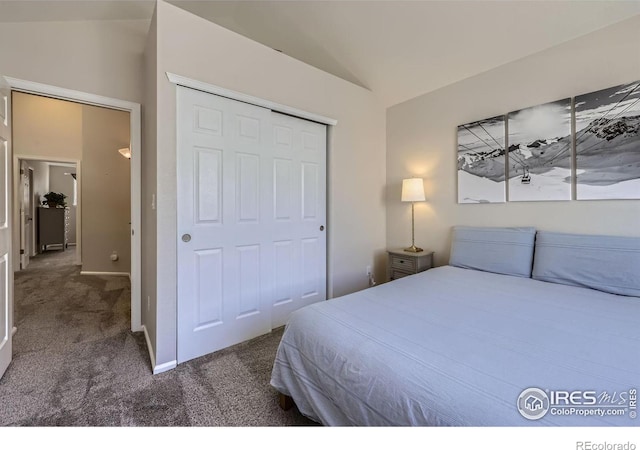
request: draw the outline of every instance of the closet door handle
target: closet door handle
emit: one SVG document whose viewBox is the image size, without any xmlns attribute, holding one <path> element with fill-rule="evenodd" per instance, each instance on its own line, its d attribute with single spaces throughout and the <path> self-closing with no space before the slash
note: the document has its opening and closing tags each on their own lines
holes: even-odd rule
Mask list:
<svg viewBox="0 0 640 450">
<path fill-rule="evenodd" d="M 182 237 L 182 241 L 185 242 L 189 242 L 191 239 L 191 235 L 189 234 L 183 234 Z"/>
</svg>

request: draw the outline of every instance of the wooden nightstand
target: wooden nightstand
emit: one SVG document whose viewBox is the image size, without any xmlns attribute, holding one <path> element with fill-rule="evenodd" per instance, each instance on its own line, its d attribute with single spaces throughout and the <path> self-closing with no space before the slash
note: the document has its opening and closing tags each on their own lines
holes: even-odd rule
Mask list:
<svg viewBox="0 0 640 450">
<path fill-rule="evenodd" d="M 416 253 L 411 252 L 407 252 L 401 249 L 397 249 L 395 250 L 388 250 L 388 276 L 390 280 L 392 280 L 425 271 L 433 267 L 433 256 L 434 252 L 428 251 L 424 251 Z"/>
</svg>

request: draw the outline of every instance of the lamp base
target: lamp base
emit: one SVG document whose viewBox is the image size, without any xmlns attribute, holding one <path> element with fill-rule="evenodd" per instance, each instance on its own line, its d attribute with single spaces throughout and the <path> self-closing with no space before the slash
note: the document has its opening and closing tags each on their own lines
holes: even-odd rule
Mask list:
<svg viewBox="0 0 640 450">
<path fill-rule="evenodd" d="M 417 247 L 414 245 L 411 246 L 411 247 L 403 249 L 404 251 L 409 252 L 416 253 L 421 252 L 424 250 L 421 248 Z"/>
</svg>

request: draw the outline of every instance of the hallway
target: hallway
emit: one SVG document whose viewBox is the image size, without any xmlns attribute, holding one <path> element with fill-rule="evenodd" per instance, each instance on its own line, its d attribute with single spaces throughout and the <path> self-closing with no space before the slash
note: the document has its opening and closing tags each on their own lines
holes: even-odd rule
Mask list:
<svg viewBox="0 0 640 450">
<path fill-rule="evenodd" d="M 28 268 L 15 274 L 14 302 L 15 306 L 15 323 L 18 330 L 13 339 L 13 360 L 0 384 L 0 425 L 57 425 L 62 417 L 73 418 L 67 411 L 81 408 L 89 396 L 100 395 L 106 400 L 113 389 L 120 389 L 127 376 L 149 374 L 148 354 L 142 333 L 133 334 L 129 331 L 130 321 L 130 284 L 127 277 L 80 276 L 80 266 L 74 266 L 75 250 L 67 249 L 50 251 L 32 258 Z M 91 411 L 83 411 L 85 421 L 91 422 Z"/>
<path fill-rule="evenodd" d="M 278 329 L 267 335 L 185 363 L 168 372 L 152 375 L 144 334 L 130 332 L 130 285 L 127 276 L 80 276 L 80 267 L 73 265 L 75 251 L 49 251 L 32 259 L 27 269 L 15 274 L 15 317 L 18 330 L 13 339 L 13 360 L 0 383 L 0 426 L 259 426 L 314 425 L 294 409 L 287 411 L 279 409 L 276 391 L 269 384 L 273 360 L 283 329 Z"/>
<path fill-rule="evenodd" d="M 15 322 L 18 332 L 14 337 L 14 359 L 36 352 L 62 353 L 69 350 L 71 344 L 86 344 L 94 341 L 113 337 L 130 329 L 130 284 L 127 277 L 80 276 L 80 266 L 74 265 L 75 249 L 71 248 L 64 251 L 58 250 L 48 251 L 31 259 L 28 269 L 15 273 Z"/>
</svg>

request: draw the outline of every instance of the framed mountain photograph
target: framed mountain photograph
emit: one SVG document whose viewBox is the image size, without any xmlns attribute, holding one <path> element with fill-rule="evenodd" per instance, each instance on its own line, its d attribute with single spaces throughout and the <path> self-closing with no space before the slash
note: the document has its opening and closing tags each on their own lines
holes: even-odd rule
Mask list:
<svg viewBox="0 0 640 450">
<path fill-rule="evenodd" d="M 506 201 L 505 164 L 505 116 L 494 117 L 457 126 L 458 190 L 458 203 L 500 203 Z"/>
<path fill-rule="evenodd" d="M 571 200 L 571 183 L 572 179 L 571 168 L 571 99 L 569 98 L 508 113 L 507 155 L 509 186 L 508 201 L 542 201 Z"/>
<path fill-rule="evenodd" d="M 640 81 L 624 84 L 575 97 L 576 145 L 576 196 L 578 200 L 603 199 L 640 199 Z"/>
</svg>

